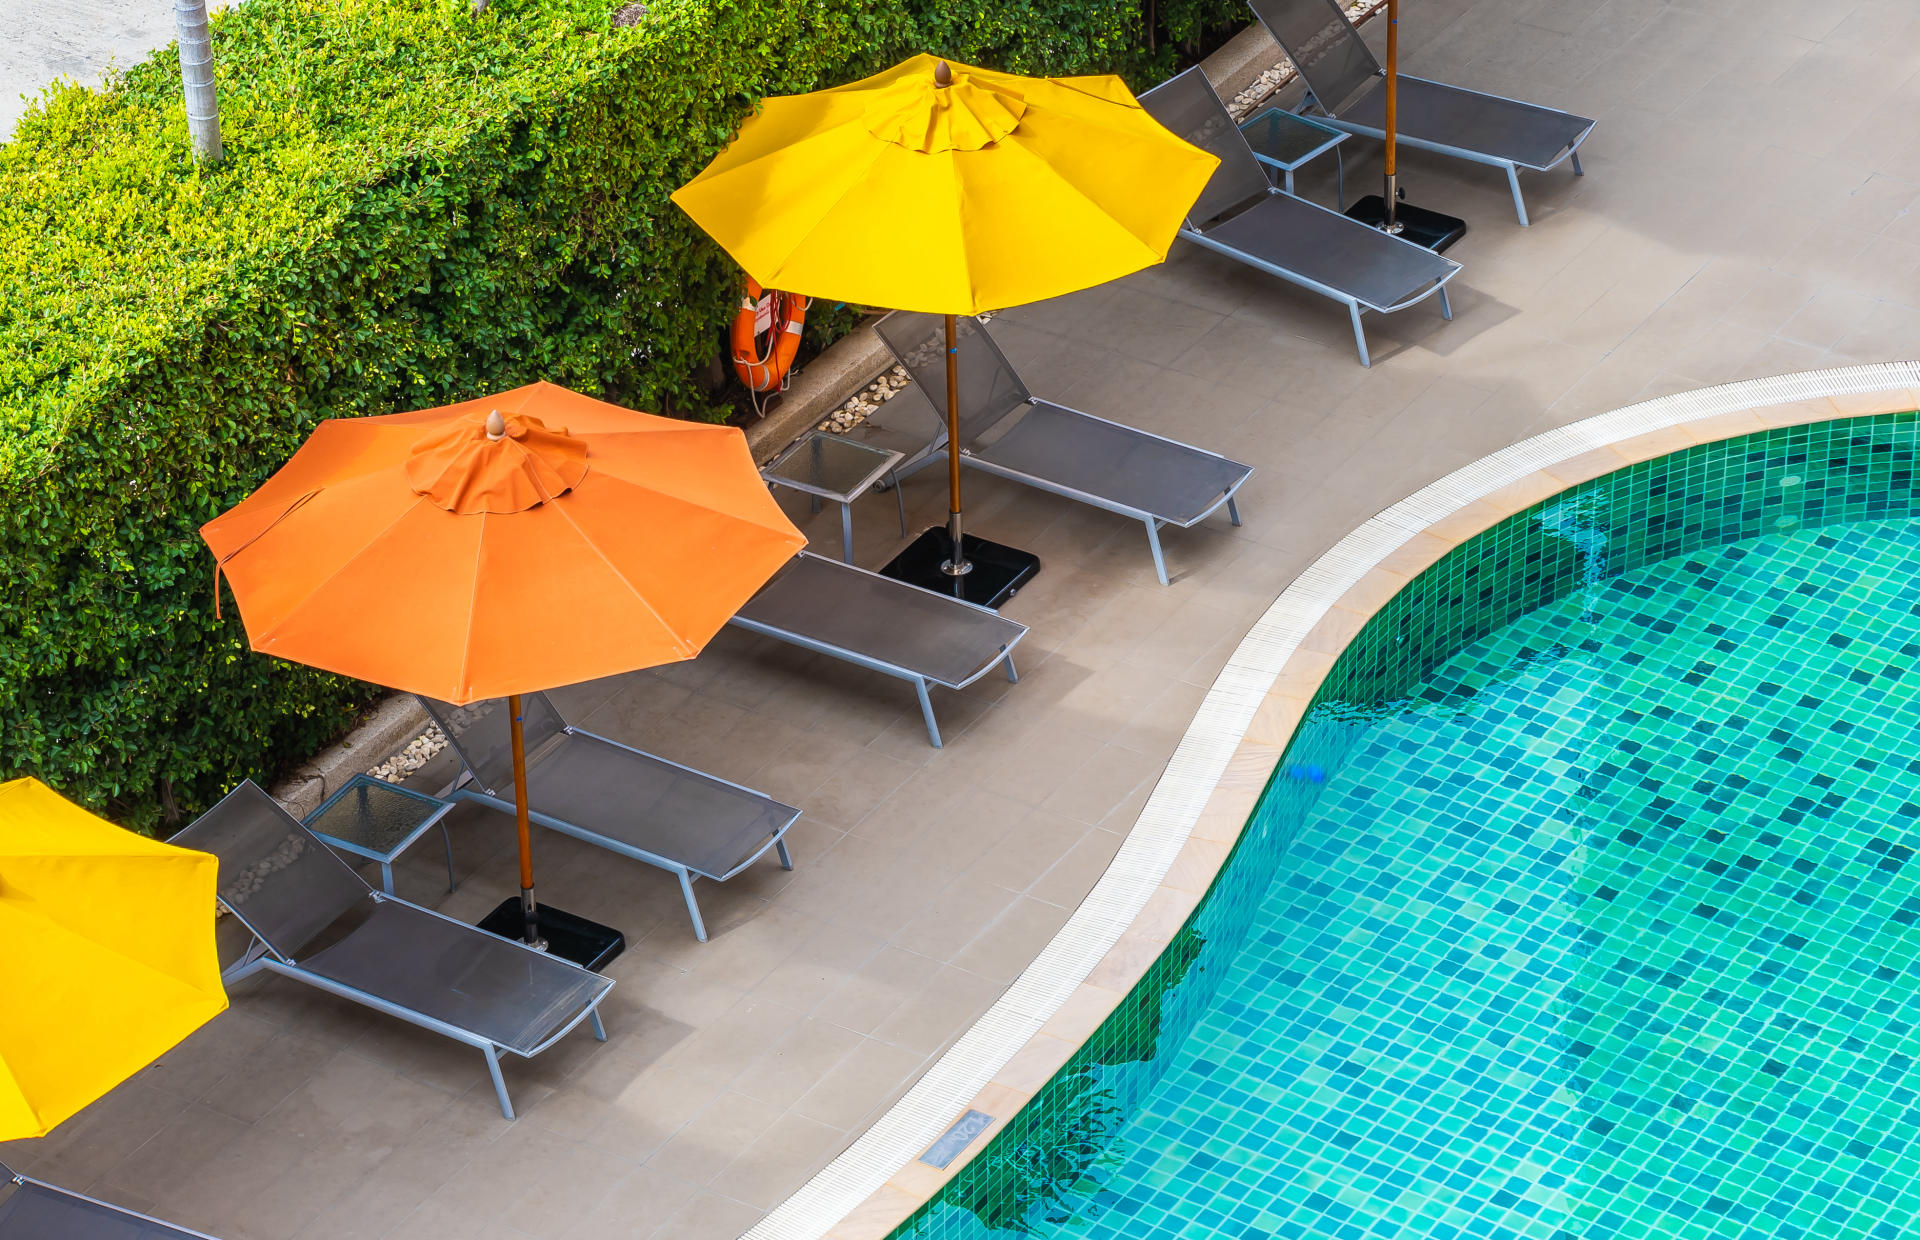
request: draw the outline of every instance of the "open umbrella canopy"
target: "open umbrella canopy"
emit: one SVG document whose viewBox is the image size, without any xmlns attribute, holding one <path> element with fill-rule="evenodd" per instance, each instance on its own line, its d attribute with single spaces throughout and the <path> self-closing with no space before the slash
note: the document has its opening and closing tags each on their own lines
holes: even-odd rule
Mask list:
<svg viewBox="0 0 1920 1240">
<path fill-rule="evenodd" d="M 458 703 L 535 691 L 693 657 L 745 601 L 806 542 L 763 486 L 740 431 L 637 413 L 544 382 L 484 398 L 421 412 L 326 421 L 261 489 L 200 531 L 233 587 L 252 646 L 263 653 Z"/>
<path fill-rule="evenodd" d="M 0 1141 L 40 1136 L 144 1067 L 226 1007 L 214 935 L 216 859 L 139 836 L 79 808 L 34 778 L 0 783 L 0 997 Z"/>
<path fill-rule="evenodd" d="M 945 84 L 935 78 L 942 62 L 922 54 L 868 79 L 806 95 L 769 98 L 722 155 L 672 196 L 761 285 L 847 302 L 937 313 L 969 314 L 1038 300 L 1098 284 L 1160 262 L 1218 160 L 1169 133 L 1141 108 L 1118 77 L 1035 79 L 952 63 Z"/>
</svg>

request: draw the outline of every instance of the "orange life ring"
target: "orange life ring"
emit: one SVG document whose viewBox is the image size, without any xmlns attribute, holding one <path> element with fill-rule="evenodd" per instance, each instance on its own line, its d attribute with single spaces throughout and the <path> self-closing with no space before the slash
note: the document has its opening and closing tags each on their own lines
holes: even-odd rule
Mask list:
<svg viewBox="0 0 1920 1240">
<path fill-rule="evenodd" d="M 748 279 L 746 293 L 730 329 L 730 342 L 734 367 L 741 381 L 756 393 L 780 388 L 797 354 L 809 299 L 797 294 L 763 290 L 757 282 Z M 763 353 L 758 340 L 763 334 L 770 335 L 768 347 Z"/>
</svg>

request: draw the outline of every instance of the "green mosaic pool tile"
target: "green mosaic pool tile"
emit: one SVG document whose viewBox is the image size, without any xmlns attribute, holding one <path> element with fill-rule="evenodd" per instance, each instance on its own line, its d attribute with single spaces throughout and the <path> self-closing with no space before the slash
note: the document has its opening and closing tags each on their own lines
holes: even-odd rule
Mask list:
<svg viewBox="0 0 1920 1240">
<path fill-rule="evenodd" d="M 1758 1199 L 1783 1237 L 1836 1235 L 1835 1210 L 1876 1240 L 1897 1234 L 1868 1226 L 1902 1203 L 1895 1188 L 1920 1170 L 1903 1151 L 1892 1176 L 1807 1204 L 1819 1181 L 1800 1172 L 1762 1176 L 1669 1158 L 1668 1180 L 1590 1171 L 1580 1183 L 1541 1173 L 1527 1155 L 1586 1133 L 1570 1119 L 1584 1095 L 1535 1072 L 1520 1097 L 1542 1105 L 1524 1115 L 1509 1106 L 1491 1128 L 1481 1113 L 1516 1081 L 1508 1048 L 1427 1090 L 1454 1114 L 1415 1116 L 1397 1095 L 1348 1121 L 1321 1150 L 1249 1155 L 1250 1138 L 1279 1113 L 1336 1104 L 1346 1074 L 1313 1066 L 1224 1089 L 1209 1080 L 1204 1103 L 1164 1104 L 1168 1084 L 1202 1053 L 1248 956 L 1243 950 L 1276 874 L 1312 869 L 1300 840 L 1351 756 L 1406 710 L 1462 708 L 1488 686 L 1428 675 L 1511 621 L 1585 591 L 1529 645 L 1483 667 L 1499 694 L 1532 684 L 1581 655 L 1567 640 L 1625 573 L 1707 547 L 1912 513 L 1917 417 L 1893 415 L 1754 435 L 1625 469 L 1541 504 L 1460 547 L 1390 602 L 1336 665 L 1228 865 L 1191 922 L 1200 948 L 1143 1003 L 1138 992 L 989 1148 L 901 1231 L 910 1235 L 1371 1236 L 1536 1235 L 1552 1240 L 1622 1235 L 1745 1236 Z M 1645 899 L 1653 921 L 1678 929 L 1792 907 L 1773 941 L 1730 948 L 1712 963 L 1759 977 L 1761 1013 L 1807 987 L 1857 986 L 1861 951 L 1886 953 L 1873 980 L 1908 976 L 1910 937 L 1835 932 L 1832 893 L 1810 892 L 1807 875 L 1776 870 L 1718 891 L 1744 855 L 1686 845 L 1647 789 L 1632 812 L 1650 816 L 1633 873 L 1615 872 L 1611 901 L 1585 872 L 1553 898 L 1593 905 L 1595 933 L 1617 933 L 1632 920 L 1606 909 Z M 1763 1036 L 1791 1039 L 1811 1017 L 1729 1013 L 1700 987 L 1656 1004 L 1597 983 L 1654 986 L 1686 961 L 1668 954 L 1662 969 L 1602 970 L 1582 1000 L 1532 1012 L 1526 1029 L 1551 1030 L 1575 1018 L 1591 1025 L 1591 1056 L 1556 1050 L 1554 1068 L 1585 1089 L 1691 1088 L 1689 1113 L 1763 1105 L 1776 1079 L 1807 1088 L 1857 1089 L 1878 1078 L 1855 1063 L 1913 1048 L 1891 1029 L 1796 1058 L 1779 1079 L 1761 1067 L 1729 1089 L 1703 1083 L 1753 1059 L 1709 1049 L 1690 1056 L 1658 1055 L 1620 1032 L 1638 1019 L 1677 1029 L 1694 1020 L 1713 1045 Z M 1416 1003 L 1438 1014 L 1430 1053 L 1395 1044 L 1347 1049 L 1391 1091 L 1437 1075 L 1456 1046 L 1460 1013 L 1506 1005 L 1529 981 L 1527 935 L 1506 923 L 1451 943 L 1408 944 L 1425 924 L 1471 911 L 1475 927 L 1533 909 L 1542 891 L 1490 898 L 1486 875 L 1437 884 L 1367 922 L 1398 935 L 1408 967 L 1446 979 L 1407 990 L 1357 983 L 1303 1020 L 1293 1044 L 1317 1060 L 1364 1014 Z M 1860 737 L 1746 725 L 1727 742 L 1738 784 L 1689 791 L 1809 822 L 1832 807 L 1795 804 L 1781 776 L 1837 761 L 1857 795 L 1885 802 L 1920 770 L 1912 756 L 1859 765 Z M 1694 675 L 1694 692 L 1767 674 L 1782 683 L 1816 665 L 1845 675 L 1884 733 L 1905 717 L 1897 681 L 1920 650 L 1860 652 L 1770 665 L 1717 635 L 1688 662 L 1622 662 L 1619 683 L 1635 691 Z M 1488 734 L 1510 754 L 1491 792 L 1509 798 L 1534 781 L 1569 803 L 1589 776 L 1566 754 L 1577 689 L 1562 685 Z M 1718 1139 L 1772 1149 L 1801 1115 L 1765 1121 L 1680 1122 L 1616 1140 L 1616 1157 Z M 1616 785 L 1647 778 L 1640 766 L 1686 748 L 1691 732 L 1654 712 L 1623 722 Z M 1494 877 L 1523 875 L 1572 845 L 1550 832 L 1502 846 Z M 1501 1131 L 1514 1185 L 1492 1189 L 1461 1170 L 1461 1151 L 1484 1148 Z M 1475 813 L 1436 813 L 1429 833 L 1405 841 L 1406 857 L 1428 866 Z M 1398 798 L 1378 801 L 1381 813 L 1417 818 L 1423 796 L 1445 788 L 1429 767 L 1404 772 Z M 1395 1180 L 1391 1160 L 1411 1153 L 1450 1173 L 1426 1190 Z M 1134 1138 L 1156 1121 L 1203 1129 L 1193 1146 Z M 1890 925 L 1920 921 L 1920 898 L 1872 899 Z M 1697 606 L 1714 588 L 1683 573 L 1667 584 L 1670 597 Z M 1793 603 L 1794 583 L 1756 582 L 1750 602 Z M 1726 872 L 1662 885 L 1655 869 L 1716 865 Z M 1658 1230 L 1689 1202 L 1702 1220 L 1682 1233 Z M 1807 952 L 1811 963 L 1763 971 L 1776 951 Z M 1861 1002 L 1836 1009 L 1855 1024 L 1887 1015 Z M 1133 1157 L 1154 1149 L 1152 1182 L 1131 1179 Z M 1512 1197 L 1500 1231 L 1486 1230 L 1486 1209 Z M 1574 1071 L 1596 1055 L 1617 1057 L 1589 1080 Z M 1897 1128 L 1920 1117 L 1912 1106 L 1874 1121 Z M 1792 720 L 1794 701 L 1767 702 L 1759 713 Z M 1262 1189 L 1290 1175 L 1298 1201 Z M 1859 579 L 1893 582 L 1900 572 L 1882 568 Z M 1130 1182 L 1148 1192 L 1137 1202 L 1116 1187 Z M 1355 1212 L 1370 1200 L 1375 1210 L 1364 1229 Z M 1507 1044 L 1538 1049 L 1545 1034 Z"/>
</svg>

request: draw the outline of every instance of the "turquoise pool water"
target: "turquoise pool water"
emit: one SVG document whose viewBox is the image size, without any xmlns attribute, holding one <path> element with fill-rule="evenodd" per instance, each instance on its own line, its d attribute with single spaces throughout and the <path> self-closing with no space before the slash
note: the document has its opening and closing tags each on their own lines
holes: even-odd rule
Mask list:
<svg viewBox="0 0 1920 1240">
<path fill-rule="evenodd" d="M 1253 936 L 1167 1077 L 1074 1194 L 1084 1199 L 1057 1234 L 1079 1236 L 1609 1237 L 1902 1237 L 1920 1208 L 1920 1108 L 1915 967 L 1920 824 L 1920 522 L 1907 520 L 1755 539 L 1630 572 L 1528 615 L 1446 663 L 1401 711 L 1379 721 L 1325 790 L 1256 916 Z"/>
<path fill-rule="evenodd" d="M 1920 523 L 1911 510 L 1913 420 L 1765 438 L 1553 500 L 1489 537 L 1370 635 L 1323 692 L 1231 865 L 1169 960 L 1004 1139 L 905 1229 L 914 1236 L 1404 1240 L 1900 1240 L 1920 1227 L 1920 761 Z M 1395 653 L 1465 630 L 1472 637 L 1426 659 Z"/>
</svg>

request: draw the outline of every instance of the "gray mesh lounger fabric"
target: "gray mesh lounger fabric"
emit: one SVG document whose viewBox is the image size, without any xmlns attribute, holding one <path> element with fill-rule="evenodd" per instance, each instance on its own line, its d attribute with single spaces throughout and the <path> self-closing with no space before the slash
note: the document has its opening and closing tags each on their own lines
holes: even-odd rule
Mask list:
<svg viewBox="0 0 1920 1240">
<path fill-rule="evenodd" d="M 804 551 L 786 564 L 741 609 L 729 623 L 914 683 L 932 744 L 942 744 L 931 708 L 928 685 L 961 690 L 1003 662 L 1010 680 L 1015 678 L 1011 653 L 1028 628 L 995 612 Z"/>
<path fill-rule="evenodd" d="M 1167 525 L 1190 527 L 1225 505 L 1235 526 L 1241 523 L 1233 497 L 1253 469 L 1207 451 L 1033 397 L 984 324 L 969 316 L 956 321 L 962 463 L 1144 522 L 1160 583 L 1169 584 L 1157 531 Z M 932 314 L 895 311 L 876 327 L 884 344 L 908 370 L 916 389 L 945 421 L 944 319 Z"/>
<path fill-rule="evenodd" d="M 1166 523 L 1188 526 L 1219 506 L 1221 496 L 1233 492 L 1250 473 L 1250 468 L 1215 454 L 1156 437 L 1055 404 L 1036 400 L 967 451 L 970 461 L 1003 467 L 1012 473 L 1045 478 L 1061 488 L 1119 503 L 1135 512 L 1150 513 Z"/>
<path fill-rule="evenodd" d="M 252 781 L 245 781 L 171 842 L 213 853 L 219 860 L 218 890 L 221 901 L 253 932 L 259 945 L 224 975 L 229 985 L 263 967 L 475 1046 L 485 1054 L 504 1115 L 513 1117 L 497 1055 L 504 1051 L 531 1058 L 584 1019 L 591 1019 L 596 1036 L 605 1039 L 596 1009 L 613 983 L 599 975 L 374 890 Z"/>
<path fill-rule="evenodd" d="M 300 962 L 309 971 L 359 991 L 374 994 L 424 1016 L 469 1031 L 519 1055 L 530 1056 L 608 985 L 605 980 L 583 969 L 551 967 L 556 960 L 526 950 L 500 950 L 514 945 L 477 929 L 396 900 L 380 900 L 368 918 L 344 938 Z"/>
<path fill-rule="evenodd" d="M 299 959 L 311 941 L 369 898 L 370 887 L 345 863 L 251 781 L 245 781 L 170 841 L 214 854 L 218 859 L 218 898 L 273 952 L 287 960 Z"/>
<path fill-rule="evenodd" d="M 1550 108 L 1508 99 L 1401 74 L 1399 81 L 1399 138 L 1433 147 L 1476 151 L 1531 170 L 1543 170 L 1558 162 L 1593 127 L 1593 120 Z M 1339 115 L 1350 124 L 1384 133 L 1384 80 Z"/>
<path fill-rule="evenodd" d="M 1450 276 L 1456 265 L 1422 247 L 1402 242 L 1303 200 L 1276 193 L 1254 203 L 1249 209 L 1206 230 L 1206 239 L 1266 263 L 1283 267 L 1309 280 L 1348 292 L 1364 306 L 1377 310 L 1397 306 L 1432 289 L 1435 283 Z"/>
<path fill-rule="evenodd" d="M 544 693 L 522 695 L 530 816 L 542 825 L 677 874 L 698 938 L 707 938 L 690 883 L 695 876 L 725 882 L 772 848 L 784 867 L 792 868 L 782 837 L 801 811 L 756 792 L 568 725 Z M 517 798 L 511 770 L 509 721 L 504 700 L 483 701 L 463 707 L 424 698 L 420 699 L 452 742 L 473 782 L 453 794 L 511 812 Z"/>
<path fill-rule="evenodd" d="M 1505 169 L 1519 220 L 1524 227 L 1529 222 L 1517 175 L 1520 168 L 1542 172 L 1569 158 L 1576 175 L 1583 174 L 1577 151 L 1596 122 L 1576 114 L 1400 74 L 1397 136 L 1407 144 Z M 1249 0 L 1250 8 L 1298 68 L 1317 104 L 1335 126 L 1371 137 L 1384 137 L 1384 84 L 1382 67 L 1345 15 L 1339 0 Z"/>
<path fill-rule="evenodd" d="M 4 1166 L 0 1166 L 0 1240 L 213 1240 L 204 1233 L 184 1229 L 22 1176 L 10 1191 L 6 1186 L 15 1179 Z"/>
<path fill-rule="evenodd" d="M 1453 317 L 1444 285 L 1461 269 L 1457 263 L 1275 188 L 1198 66 L 1140 95 L 1141 104 L 1166 127 L 1222 160 L 1180 233 L 1184 238 L 1347 305 L 1360 362 L 1371 365 L 1361 318 L 1363 311 L 1394 312 L 1437 293 L 1443 317 Z"/>
</svg>

